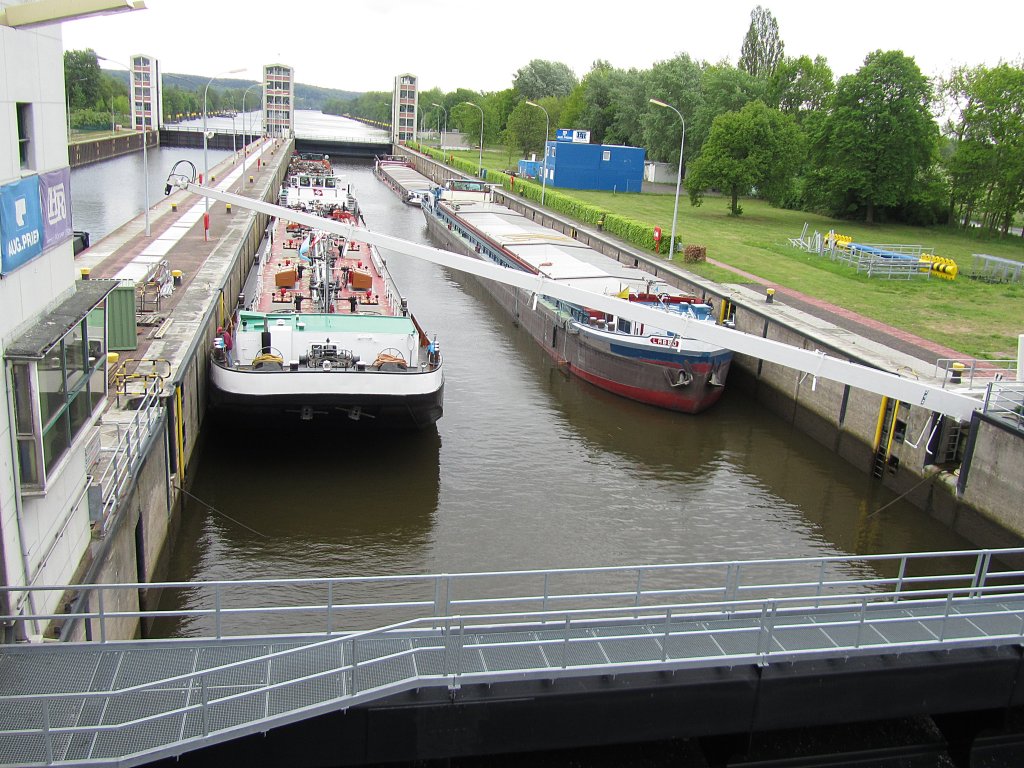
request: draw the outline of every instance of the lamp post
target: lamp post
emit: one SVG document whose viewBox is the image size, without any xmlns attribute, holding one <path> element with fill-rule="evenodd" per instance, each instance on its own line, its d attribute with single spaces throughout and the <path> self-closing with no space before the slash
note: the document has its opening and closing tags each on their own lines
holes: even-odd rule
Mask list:
<svg viewBox="0 0 1024 768">
<path fill-rule="evenodd" d="M 543 165 L 542 194 L 541 205 L 544 206 L 546 188 L 547 166 L 547 144 L 549 133 L 549 115 L 546 109 L 537 103 L 530 101 L 524 102 L 531 106 L 541 109 L 545 113 L 546 123 L 544 141 L 544 156 Z"/>
<path fill-rule="evenodd" d="M 436 103 L 432 103 L 432 105 L 441 109 L 444 113 L 444 131 L 441 135 L 439 142 L 439 148 L 443 150 L 443 140 L 444 136 L 447 132 L 447 112 L 445 108 L 441 105 Z"/>
<path fill-rule="evenodd" d="M 147 238 L 151 235 L 150 218 L 149 176 L 148 165 L 148 138 L 149 120 L 143 114 L 143 154 L 144 180 L 145 230 L 145 234 Z M 129 93 L 131 97 L 134 88 L 133 79 L 133 69 L 120 62 L 115 61 L 105 57 L 97 55 L 97 58 L 127 68 L 129 76 Z M 152 98 L 150 101 L 150 111 L 152 117 Z M 133 130 L 135 129 L 134 120 L 133 122 Z"/>
<path fill-rule="evenodd" d="M 246 116 L 245 107 L 245 99 L 248 92 L 254 88 L 261 87 L 262 83 L 254 83 L 243 92 L 242 105 L 243 135 L 243 158 L 242 160 L 243 186 L 246 178 L 246 165 L 247 147 L 245 121 Z"/>
<path fill-rule="evenodd" d="M 225 74 L 237 74 L 245 71 L 244 68 L 240 68 L 227 71 L 214 76 L 209 80 L 204 89 L 203 106 L 203 141 L 204 163 L 204 183 L 209 184 L 208 147 L 207 122 L 207 102 L 208 90 L 214 79 Z M 209 198 L 204 195 L 204 212 L 206 216 L 204 220 L 204 237 L 208 237 L 208 226 Z"/>
<path fill-rule="evenodd" d="M 675 249 L 675 239 L 679 197 L 681 182 L 683 155 L 685 136 L 685 121 L 678 109 L 662 101 L 651 98 L 649 102 L 657 106 L 670 109 L 678 115 L 681 121 L 682 129 L 678 168 L 677 173 L 677 179 L 671 236 L 669 250 L 669 257 L 670 261 L 674 257 Z"/>
<path fill-rule="evenodd" d="M 482 177 L 482 150 L 484 126 L 484 113 L 482 107 L 472 102 L 464 101 L 463 104 L 472 106 L 479 110 L 481 115 L 480 138 L 478 170 L 478 176 Z"/>
</svg>

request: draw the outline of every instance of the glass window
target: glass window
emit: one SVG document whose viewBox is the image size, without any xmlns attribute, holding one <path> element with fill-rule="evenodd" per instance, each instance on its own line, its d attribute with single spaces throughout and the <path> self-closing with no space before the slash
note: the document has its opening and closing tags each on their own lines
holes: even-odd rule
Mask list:
<svg viewBox="0 0 1024 768">
<path fill-rule="evenodd" d="M 32 124 L 32 105 L 27 103 L 17 103 L 16 107 L 17 113 L 17 125 L 20 169 L 30 169 L 34 167 L 32 140 L 33 129 Z"/>
<path fill-rule="evenodd" d="M 12 365 L 13 389 L 15 408 L 15 427 L 17 435 L 32 435 L 34 431 L 34 422 L 32 411 L 30 368 L 26 363 Z"/>
<path fill-rule="evenodd" d="M 41 420 L 45 428 L 60 412 L 66 403 L 66 386 L 62 356 L 62 345 L 57 343 L 44 357 L 38 364 L 38 379 L 40 410 Z"/>
<path fill-rule="evenodd" d="M 44 468 L 47 473 L 51 472 L 59 459 L 64 455 L 70 445 L 70 435 L 68 421 L 68 413 L 65 408 L 59 415 L 48 427 L 44 428 L 43 439 L 43 450 Z"/>
<path fill-rule="evenodd" d="M 89 390 L 90 410 L 96 410 L 106 396 L 107 378 L 105 360 L 91 373 L 89 381 Z"/>
<path fill-rule="evenodd" d="M 82 389 L 85 385 L 89 369 L 85 345 L 84 322 L 71 331 L 64 339 L 67 388 L 70 393 Z"/>
</svg>

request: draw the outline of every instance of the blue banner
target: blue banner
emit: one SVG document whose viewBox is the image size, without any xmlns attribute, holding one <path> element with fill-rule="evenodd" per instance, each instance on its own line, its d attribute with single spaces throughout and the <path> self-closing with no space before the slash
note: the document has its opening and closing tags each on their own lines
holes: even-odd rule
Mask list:
<svg viewBox="0 0 1024 768">
<path fill-rule="evenodd" d="M 0 274 L 9 274 L 38 256 L 42 253 L 44 229 L 39 196 L 39 177 L 33 176 L 17 182 L 0 187 Z"/>
</svg>

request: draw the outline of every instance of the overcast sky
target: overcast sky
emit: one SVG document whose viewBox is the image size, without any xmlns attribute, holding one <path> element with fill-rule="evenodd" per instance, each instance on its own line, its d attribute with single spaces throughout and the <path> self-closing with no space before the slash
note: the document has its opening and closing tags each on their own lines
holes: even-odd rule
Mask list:
<svg viewBox="0 0 1024 768">
<path fill-rule="evenodd" d="M 556 0 L 461 0 L 292 0 L 280 3 L 243 3 L 209 0 L 146 0 L 147 10 L 64 23 L 63 38 L 66 50 L 93 48 L 99 55 L 124 62 L 137 52 L 158 57 L 163 71 L 214 77 L 232 69 L 247 68 L 235 77 L 258 80 L 263 64 L 282 63 L 295 67 L 297 82 L 354 91 L 390 91 L 395 74 L 417 74 L 421 89 L 496 91 L 511 87 L 515 72 L 534 58 L 566 63 L 581 78 L 599 58 L 615 67 L 644 69 L 684 52 L 697 60 L 737 62 L 755 1 L 631 0 L 624 2 L 567 3 Z M 1024 3 L 1019 0 L 929 0 L 771 0 L 762 4 L 776 16 L 787 56 L 824 55 L 836 76 L 855 72 L 870 51 L 897 49 L 913 56 L 926 76 L 947 74 L 953 66 L 1021 62 Z"/>
</svg>

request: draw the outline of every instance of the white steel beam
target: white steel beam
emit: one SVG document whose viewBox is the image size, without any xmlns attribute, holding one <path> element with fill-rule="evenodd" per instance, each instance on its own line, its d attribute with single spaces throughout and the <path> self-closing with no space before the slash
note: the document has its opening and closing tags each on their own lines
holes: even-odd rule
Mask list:
<svg viewBox="0 0 1024 768">
<path fill-rule="evenodd" d="M 498 266 L 489 262 L 316 216 L 200 185 L 182 176 L 172 174 L 169 183 L 197 194 L 345 237 L 365 242 L 465 273 L 513 286 L 668 330 L 680 335 L 719 345 L 737 352 L 804 372 L 816 378 L 828 379 L 969 422 L 973 412 L 981 408 L 981 401 L 972 397 L 859 364 L 842 360 L 817 351 L 806 350 L 725 327 L 670 314 L 662 310 L 638 305 L 616 297 L 601 295 L 555 282 L 540 276 Z"/>
</svg>

